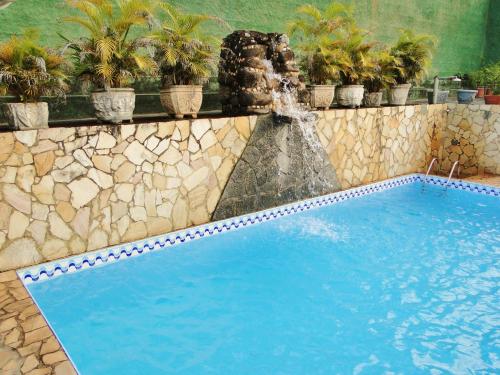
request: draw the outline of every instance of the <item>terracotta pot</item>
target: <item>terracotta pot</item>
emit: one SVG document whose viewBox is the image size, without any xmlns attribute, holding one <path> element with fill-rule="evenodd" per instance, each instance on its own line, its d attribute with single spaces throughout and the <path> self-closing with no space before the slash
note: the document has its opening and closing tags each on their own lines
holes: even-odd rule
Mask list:
<svg viewBox="0 0 500 375">
<path fill-rule="evenodd" d="M 476 97 L 479 98 L 483 98 L 485 93 L 485 88 L 483 87 L 478 87 L 477 89 L 477 93 Z"/>
<path fill-rule="evenodd" d="M 96 91 L 91 94 L 91 101 L 94 107 L 96 117 L 101 121 L 115 124 L 119 124 L 124 121 L 128 121 L 132 122 L 133 118 L 133 114 L 135 107 L 135 93 L 133 88 L 112 88 L 104 91 Z"/>
<path fill-rule="evenodd" d="M 475 97 L 476 97 L 477 91 L 478 90 L 470 90 L 460 89 L 458 90 L 457 91 L 457 100 L 459 104 L 469 104 L 473 102 Z"/>
<path fill-rule="evenodd" d="M 10 127 L 16 130 L 31 129 L 48 128 L 49 111 L 47 102 L 38 102 L 36 103 L 3 103 L 2 108 L 5 116 Z"/>
<path fill-rule="evenodd" d="M 168 114 L 173 115 L 178 119 L 182 119 L 186 115 L 190 115 L 194 118 L 196 118 L 202 104 L 203 94 L 201 85 L 171 85 L 160 91 L 160 99 L 163 107 Z"/>
<path fill-rule="evenodd" d="M 394 105 L 405 105 L 408 97 L 409 91 L 411 87 L 411 84 L 399 84 L 391 87 L 389 91 L 388 100 L 389 104 Z"/>
<path fill-rule="evenodd" d="M 485 104 L 496 105 L 500 105 L 500 95 L 486 95 L 484 96 Z"/>
<path fill-rule="evenodd" d="M 343 85 L 338 88 L 336 94 L 337 101 L 340 106 L 353 108 L 360 107 L 363 100 L 364 92 L 364 85 Z"/>
<path fill-rule="evenodd" d="M 308 85 L 307 87 L 309 91 L 310 95 L 310 99 L 309 104 L 312 109 L 325 109 L 323 110 L 329 109 L 333 101 L 335 94 L 335 85 Z"/>
<path fill-rule="evenodd" d="M 493 95 L 493 89 L 489 88 L 486 88 L 485 91 L 485 96 L 488 95 Z"/>
<path fill-rule="evenodd" d="M 382 102 L 383 94 L 382 92 L 377 92 L 369 93 L 365 92 L 364 97 L 364 105 L 367 107 L 380 107 Z"/>
</svg>

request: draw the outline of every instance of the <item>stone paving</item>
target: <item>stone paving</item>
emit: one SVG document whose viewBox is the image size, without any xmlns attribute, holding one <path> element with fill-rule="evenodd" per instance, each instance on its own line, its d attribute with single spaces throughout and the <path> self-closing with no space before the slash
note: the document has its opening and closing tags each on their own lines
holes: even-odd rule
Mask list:
<svg viewBox="0 0 500 375">
<path fill-rule="evenodd" d="M 484 174 L 482 175 L 472 176 L 464 179 L 467 181 L 474 182 L 487 185 L 495 186 L 500 188 L 500 175 Z"/>
<path fill-rule="evenodd" d="M 63 350 L 43 317 L 14 271 L 0 273 L 0 375 L 16 375 L 20 374 L 33 375 L 72 375 L 76 373 Z"/>
</svg>

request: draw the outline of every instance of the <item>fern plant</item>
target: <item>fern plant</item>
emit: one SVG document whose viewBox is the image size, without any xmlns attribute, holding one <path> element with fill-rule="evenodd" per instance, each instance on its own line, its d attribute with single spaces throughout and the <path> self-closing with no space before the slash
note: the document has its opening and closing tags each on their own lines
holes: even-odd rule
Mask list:
<svg viewBox="0 0 500 375">
<path fill-rule="evenodd" d="M 225 24 L 222 20 L 216 17 L 207 15 L 186 14 L 166 3 L 160 3 L 163 21 L 159 27 L 152 33 L 150 37 L 155 48 L 155 60 L 161 72 L 163 86 L 174 85 L 192 85 L 204 83 L 216 69 L 218 61 L 217 50 L 220 40 L 206 33 L 202 28 L 207 22 L 216 22 L 220 24 Z"/>
<path fill-rule="evenodd" d="M 288 24 L 288 33 L 293 36 L 298 40 L 298 48 L 301 53 L 301 66 L 306 73 L 311 83 L 319 85 L 326 84 L 337 79 L 339 74 L 338 66 L 335 62 L 346 58 L 338 46 L 342 43 L 341 36 L 341 30 L 353 23 L 352 8 L 346 6 L 336 2 L 332 2 L 323 12 L 312 5 L 303 5 L 296 10 L 297 16 L 296 20 Z"/>
<path fill-rule="evenodd" d="M 436 40 L 433 36 L 424 34 L 418 35 L 409 30 L 401 30 L 401 34 L 395 45 L 391 48 L 390 53 L 395 59 L 393 65 L 393 73 L 398 84 L 410 83 L 414 81 L 419 82 L 425 75 L 432 59 L 432 54 L 436 46 Z"/>
<path fill-rule="evenodd" d="M 81 15 L 65 17 L 65 21 L 79 25 L 86 31 L 87 35 L 78 39 L 71 41 L 63 37 L 68 43 L 67 48 L 71 49 L 75 68 L 75 75 L 82 80 L 87 88 L 90 84 L 99 89 L 120 88 L 129 86 L 135 79 L 147 75 L 155 75 L 157 71 L 157 66 L 153 58 L 149 39 L 144 37 L 132 36 L 141 34 L 137 29 L 152 25 L 152 17 L 155 7 L 155 2 L 151 0 L 67 0 L 68 4 Z"/>
<path fill-rule="evenodd" d="M 24 103 L 29 102 L 37 102 L 41 96 L 55 96 L 62 97 L 68 89 L 66 72 L 67 66 L 67 62 L 62 55 L 40 45 L 38 32 L 33 29 L 28 29 L 20 36 L 13 36 L 8 40 L 0 45 L 0 94 L 12 94 L 20 101 Z"/>
</svg>

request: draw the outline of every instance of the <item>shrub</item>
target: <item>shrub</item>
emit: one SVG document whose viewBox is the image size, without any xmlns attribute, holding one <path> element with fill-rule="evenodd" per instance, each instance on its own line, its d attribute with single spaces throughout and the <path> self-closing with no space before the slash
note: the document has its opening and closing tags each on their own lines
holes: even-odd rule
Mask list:
<svg viewBox="0 0 500 375">
<path fill-rule="evenodd" d="M 311 83 L 320 85 L 326 84 L 339 78 L 339 73 L 338 66 L 335 62 L 345 57 L 338 47 L 341 42 L 341 31 L 353 22 L 352 13 L 352 8 L 343 5 L 338 3 L 332 2 L 323 12 L 312 5 L 303 5 L 297 9 L 297 19 L 288 24 L 288 30 L 289 34 L 295 36 L 298 40 L 298 49 L 301 54 L 301 67 L 306 73 Z"/>
<path fill-rule="evenodd" d="M 413 82 L 418 82 L 424 77 L 431 62 L 432 57 L 432 53 L 436 45 L 436 41 L 433 36 L 423 34 L 417 35 L 409 30 L 402 30 L 399 38 L 395 45 L 391 48 L 390 53 L 395 59 L 393 66 L 393 73 L 398 84 L 403 84 Z"/>
<path fill-rule="evenodd" d="M 67 63 L 62 55 L 40 45 L 38 32 L 32 29 L 28 29 L 20 36 L 13 36 L 8 40 L 0 45 L 0 92 L 4 94 L 8 93 L 14 96 L 21 102 L 37 102 L 41 96 L 55 96 L 62 97 L 68 89 L 66 73 Z"/>
<path fill-rule="evenodd" d="M 88 34 L 84 37 L 71 41 L 65 38 L 68 42 L 68 47 L 72 52 L 75 69 L 75 75 L 83 81 L 87 88 L 91 83 L 95 88 L 103 89 L 127 87 L 136 79 L 148 75 L 156 75 L 157 67 L 152 57 L 150 42 L 149 38 L 132 36 L 132 29 L 152 25 L 152 16 L 155 4 L 153 0 L 121 0 L 116 3 L 112 0 L 66 0 L 70 6 L 79 11 L 83 15 L 66 17 L 65 21 L 81 25 Z"/>
<path fill-rule="evenodd" d="M 161 6 L 164 20 L 156 31 L 152 33 L 150 37 L 155 48 L 155 60 L 159 67 L 162 77 L 162 85 L 188 85 L 204 83 L 216 69 L 218 61 L 217 51 L 220 40 L 207 34 L 205 30 L 200 29 L 206 22 L 213 21 L 223 24 L 222 20 L 216 17 L 205 15 L 185 14 L 165 2 Z"/>
<path fill-rule="evenodd" d="M 371 50 L 376 43 L 365 41 L 366 32 L 352 23 L 345 31 L 345 33 L 337 46 L 339 57 L 333 62 L 339 72 L 340 80 L 343 85 L 348 85 L 361 84 L 366 81 L 375 79 L 375 71 L 376 67 L 374 57 Z"/>
<path fill-rule="evenodd" d="M 363 81 L 364 85 L 368 92 L 371 93 L 379 92 L 395 84 L 396 84 L 396 78 L 394 72 L 394 67 L 397 67 L 401 65 L 400 61 L 395 57 L 391 55 L 387 49 L 380 49 L 373 52 L 372 56 L 373 62 L 373 76 Z"/>
</svg>

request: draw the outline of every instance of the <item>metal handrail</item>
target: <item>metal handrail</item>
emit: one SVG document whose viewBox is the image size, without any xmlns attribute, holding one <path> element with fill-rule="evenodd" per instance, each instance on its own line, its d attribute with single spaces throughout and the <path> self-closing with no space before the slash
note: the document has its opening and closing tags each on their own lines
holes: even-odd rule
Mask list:
<svg viewBox="0 0 500 375">
<path fill-rule="evenodd" d="M 437 158 L 434 158 L 432 159 L 425 176 L 425 180 L 427 180 L 427 178 L 431 171 L 433 165 L 437 160 Z"/>
<path fill-rule="evenodd" d="M 422 193 L 425 189 L 425 186 L 427 182 L 428 178 L 428 176 L 430 173 L 434 164 L 437 160 L 437 158 L 433 158 L 430 163 L 424 178 L 423 180 L 422 187 Z"/>
</svg>

